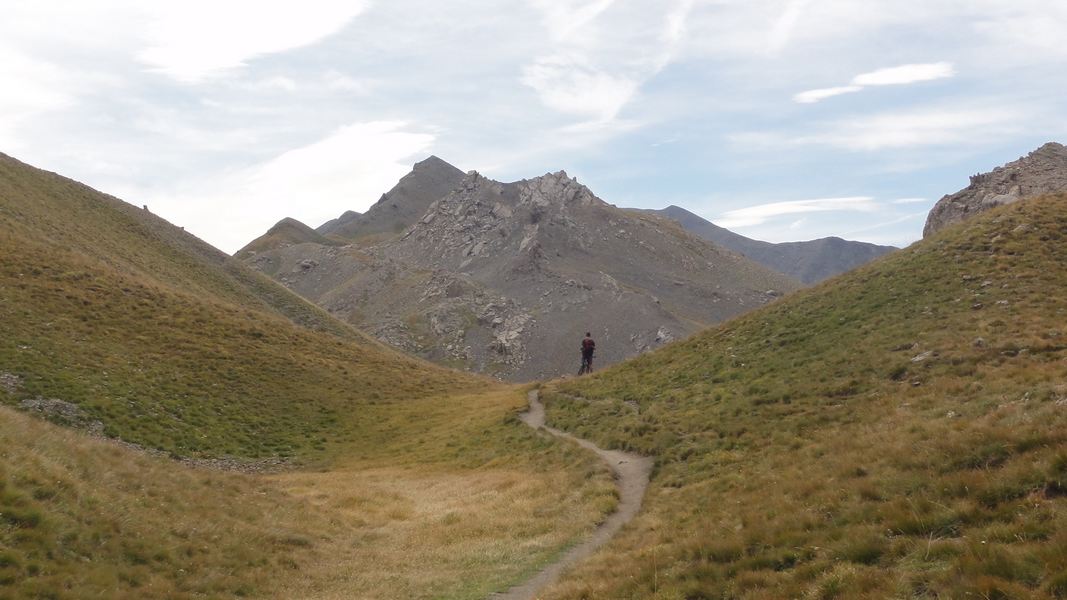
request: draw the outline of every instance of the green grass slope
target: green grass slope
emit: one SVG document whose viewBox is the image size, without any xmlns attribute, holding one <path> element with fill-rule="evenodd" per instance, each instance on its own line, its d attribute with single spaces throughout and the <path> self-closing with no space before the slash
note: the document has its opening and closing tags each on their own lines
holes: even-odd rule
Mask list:
<svg viewBox="0 0 1067 600">
<path fill-rule="evenodd" d="M 0 153 L 0 228 L 9 236 L 17 236 L 66 250 L 110 268 L 122 275 L 147 277 L 190 293 L 219 299 L 250 308 L 275 312 L 299 324 L 347 336 L 355 334 L 319 309 L 271 280 L 192 235 L 151 213 L 65 177 L 32 167 Z"/>
<path fill-rule="evenodd" d="M 682 342 L 591 377 L 555 383 L 546 389 L 550 423 L 582 436 L 656 456 L 657 466 L 644 513 L 611 547 L 568 576 L 547 598 L 1067 598 L 1067 293 L 1067 194 L 1017 203 L 948 230 L 889 257 Z"/>
<path fill-rule="evenodd" d="M 487 386 L 481 381 L 407 358 L 361 335 L 276 284 L 157 217 L 77 183 L 3 157 L 0 161 L 0 348 L 0 372 L 15 377 L 11 394 L 0 395 L 0 401 L 13 405 L 55 399 L 74 405 L 77 411 L 50 411 L 55 420 L 102 427 L 106 435 L 183 456 L 298 457 L 321 455 L 329 444 L 355 436 L 360 407 L 378 401 L 419 398 Z"/>
</svg>

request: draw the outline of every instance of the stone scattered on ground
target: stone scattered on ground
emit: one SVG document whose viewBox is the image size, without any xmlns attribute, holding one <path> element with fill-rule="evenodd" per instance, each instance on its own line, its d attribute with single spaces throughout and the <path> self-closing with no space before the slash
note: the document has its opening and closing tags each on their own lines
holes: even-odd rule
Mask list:
<svg viewBox="0 0 1067 600">
<path fill-rule="evenodd" d="M 14 374 L 6 372 L 0 372 L 0 390 L 1 390 L 9 394 L 15 394 L 21 386 L 22 380 L 20 377 Z"/>
<path fill-rule="evenodd" d="M 24 399 L 19 403 L 19 408 L 28 412 L 36 413 L 51 421 L 67 426 L 83 430 L 99 435 L 103 433 L 104 426 L 100 421 L 93 419 L 75 404 L 59 399 L 36 397 Z"/>
</svg>

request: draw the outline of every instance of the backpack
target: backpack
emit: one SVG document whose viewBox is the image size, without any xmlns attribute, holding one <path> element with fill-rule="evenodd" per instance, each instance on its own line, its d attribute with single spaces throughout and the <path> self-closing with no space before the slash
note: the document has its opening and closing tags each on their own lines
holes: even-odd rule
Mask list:
<svg viewBox="0 0 1067 600">
<path fill-rule="evenodd" d="M 595 348 L 595 343 L 593 339 L 589 338 L 585 338 L 582 342 L 582 350 L 588 352 L 592 352 Z"/>
</svg>

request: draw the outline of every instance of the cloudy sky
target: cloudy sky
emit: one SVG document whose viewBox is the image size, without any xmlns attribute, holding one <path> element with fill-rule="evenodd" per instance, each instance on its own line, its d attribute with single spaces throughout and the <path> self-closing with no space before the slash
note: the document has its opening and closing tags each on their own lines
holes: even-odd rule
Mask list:
<svg viewBox="0 0 1067 600">
<path fill-rule="evenodd" d="M 831 235 L 902 246 L 919 238 L 925 214 L 937 199 L 966 185 L 969 175 L 1017 158 L 1050 140 L 1067 141 L 1067 3 L 1053 0 L 352 0 L 253 1 L 39 0 L 7 3 L 0 26 L 0 152 L 66 175 L 154 211 L 227 251 L 234 251 L 286 215 L 316 226 L 348 209 L 363 210 L 429 153 L 496 179 L 515 180 L 565 168 L 607 201 L 620 206 L 657 208 L 675 203 L 745 235 L 775 242 Z"/>
</svg>

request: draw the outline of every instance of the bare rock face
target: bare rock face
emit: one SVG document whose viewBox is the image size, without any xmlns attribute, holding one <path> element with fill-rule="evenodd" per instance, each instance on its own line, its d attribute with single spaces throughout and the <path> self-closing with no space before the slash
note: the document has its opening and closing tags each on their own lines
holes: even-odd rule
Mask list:
<svg viewBox="0 0 1067 600">
<path fill-rule="evenodd" d="M 439 363 L 518 381 L 558 376 L 578 369 L 580 340 L 588 330 L 597 340 L 597 366 L 618 362 L 765 303 L 800 286 L 798 282 L 690 234 L 671 221 L 610 206 L 562 171 L 512 183 L 497 182 L 472 171 L 462 176 L 450 190 L 425 205 L 425 193 L 418 198 L 422 212 L 405 220 L 406 227 L 392 238 L 362 237 L 342 246 L 308 243 L 287 245 L 246 257 L 246 261 L 332 312 L 394 346 Z M 395 195 L 398 206 L 393 215 L 413 215 L 417 211 Z M 449 172 L 439 164 L 434 171 Z"/>
<path fill-rule="evenodd" d="M 972 176 L 968 187 L 954 194 L 943 197 L 931 210 L 924 229 L 924 238 L 945 227 L 965 220 L 984 211 L 1030 197 L 1067 190 L 1067 148 L 1057 143 L 1048 143 L 1026 156 L 986 173 Z"/>
</svg>

